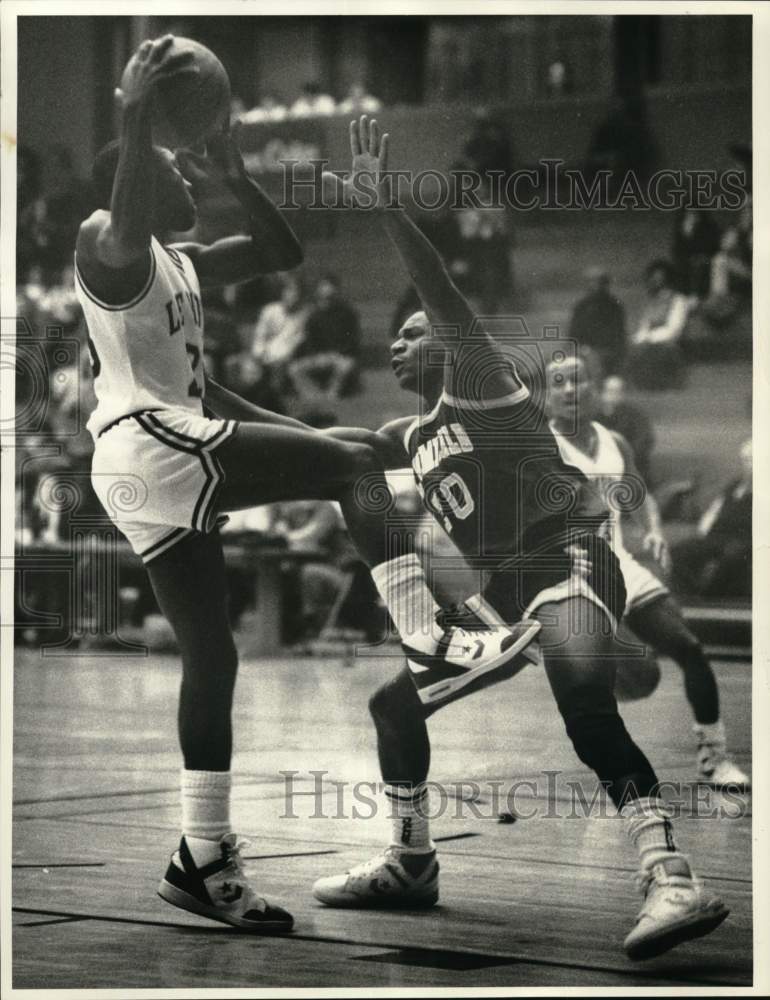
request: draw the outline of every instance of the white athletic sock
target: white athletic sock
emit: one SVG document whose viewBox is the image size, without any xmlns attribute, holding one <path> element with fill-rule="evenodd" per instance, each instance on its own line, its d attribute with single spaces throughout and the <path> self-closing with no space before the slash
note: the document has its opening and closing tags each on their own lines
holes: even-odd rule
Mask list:
<svg viewBox="0 0 770 1000">
<path fill-rule="evenodd" d="M 416 553 L 410 553 L 379 564 L 371 569 L 371 575 L 377 589 L 389 611 L 401 638 L 404 643 L 427 655 L 435 653 L 443 632 L 436 622 L 435 617 L 439 607 L 426 583 L 423 568 Z"/>
<path fill-rule="evenodd" d="M 430 837 L 427 813 L 428 805 L 427 789 L 421 785 L 415 792 L 404 786 L 385 784 L 385 795 L 392 819 L 392 831 L 391 846 L 410 853 L 428 853 L 435 850 L 435 846 Z"/>
<path fill-rule="evenodd" d="M 663 801 L 657 798 L 644 797 L 627 803 L 620 811 L 626 821 L 628 835 L 638 850 L 642 868 L 647 871 L 656 863 L 674 854 L 680 854 L 675 844 L 670 819 L 670 811 Z"/>
<path fill-rule="evenodd" d="M 220 839 L 231 831 L 229 810 L 230 805 L 231 771 L 203 771 L 181 769 L 182 832 L 195 862 L 198 868 L 220 857 Z"/>
</svg>

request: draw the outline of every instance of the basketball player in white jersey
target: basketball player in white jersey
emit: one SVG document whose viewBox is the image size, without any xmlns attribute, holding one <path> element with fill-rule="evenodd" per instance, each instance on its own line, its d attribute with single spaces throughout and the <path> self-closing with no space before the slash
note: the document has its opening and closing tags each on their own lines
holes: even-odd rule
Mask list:
<svg viewBox="0 0 770 1000">
<path fill-rule="evenodd" d="M 91 478 L 105 510 L 144 561 L 159 604 L 174 630 L 182 653 L 183 670 L 178 713 L 178 729 L 184 765 L 181 776 L 182 836 L 158 892 L 169 903 L 258 934 L 289 931 L 293 922 L 288 911 L 261 898 L 247 882 L 230 822 L 231 707 L 238 660 L 227 616 L 225 568 L 217 526 L 224 513 L 276 500 L 331 498 L 341 501 L 354 540 L 379 538 L 382 517 L 357 501 L 355 485 L 361 477 L 381 469 L 381 458 L 365 441 L 342 441 L 252 405 L 204 377 L 201 287 L 228 285 L 263 273 L 295 267 L 302 259 L 301 247 L 275 207 L 248 175 L 234 140 L 225 133 L 210 141 L 205 159 L 152 146 L 151 135 L 153 88 L 168 74 L 194 72 L 187 55 L 170 56 L 171 36 L 142 44 L 117 95 L 122 110 L 122 136 L 99 153 L 92 172 L 101 207 L 81 224 L 76 245 L 76 288 L 88 326 L 97 404 L 88 425 L 96 443 Z M 197 218 L 191 182 L 209 173 L 223 181 L 241 204 L 248 235 L 235 235 L 208 246 L 192 243 L 168 244 L 165 233 L 190 229 Z M 489 631 L 493 654 L 499 656 L 502 630 Z"/>
<path fill-rule="evenodd" d="M 639 853 L 645 901 L 624 946 L 630 958 L 647 958 L 714 929 L 728 916 L 724 904 L 695 880 L 686 857 L 675 846 L 670 818 L 657 794 L 658 782 L 653 769 L 624 726 L 614 696 L 612 625 L 623 612 L 625 593 L 617 560 L 600 534 L 607 512 L 587 480 L 564 464 L 541 407 L 508 357 L 475 319 L 434 248 L 401 208 L 391 208 L 386 179 L 387 139 L 365 115 L 351 126 L 352 176 L 344 182 L 329 176 L 329 187 L 351 207 L 370 208 L 370 220 L 390 239 L 426 308 L 405 322 L 392 347 L 393 367 L 400 386 L 423 397 L 423 415 L 379 432 L 388 460 L 408 459 L 427 507 L 471 564 L 489 571 L 483 594 L 467 603 L 511 626 L 522 620 L 535 625 L 548 679 L 577 756 L 595 772 L 614 802 Z M 438 900 L 438 864 L 424 804 L 431 750 L 425 718 L 445 703 L 442 694 L 465 669 L 450 670 L 446 662 L 413 655 L 406 670 L 377 690 L 370 701 L 386 795 L 394 808 L 392 841 L 384 852 L 344 874 L 319 878 L 314 887 L 315 896 L 328 906 L 414 908 L 433 905 Z M 522 665 L 511 661 L 499 673 L 508 676 Z M 388 564 L 379 585 L 387 589 Z M 470 682 L 459 693 L 468 694 L 476 686 Z"/>
<path fill-rule="evenodd" d="M 682 670 L 686 694 L 695 718 L 694 730 L 697 742 L 697 770 L 699 779 L 717 787 L 732 786 L 748 788 L 750 779 L 727 755 L 725 729 L 720 716 L 718 689 L 712 668 L 697 638 L 685 624 L 681 612 L 665 584 L 653 573 L 634 558 L 627 546 L 626 536 L 636 520 L 641 520 L 644 534 L 643 546 L 666 572 L 668 555 L 655 500 L 642 481 L 629 445 L 623 437 L 592 419 L 597 407 L 595 379 L 587 360 L 579 356 L 548 365 L 550 425 L 564 461 L 579 470 L 606 492 L 625 479 L 636 499 L 624 514 L 619 503 L 608 502 L 612 515 L 612 546 L 619 559 L 627 591 L 625 621 L 634 633 L 656 652 L 674 660 Z"/>
</svg>

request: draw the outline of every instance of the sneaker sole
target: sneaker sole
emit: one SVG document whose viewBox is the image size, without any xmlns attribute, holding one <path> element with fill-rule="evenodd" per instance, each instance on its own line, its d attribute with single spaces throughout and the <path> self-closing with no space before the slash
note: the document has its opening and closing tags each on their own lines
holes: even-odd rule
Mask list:
<svg viewBox="0 0 770 1000">
<path fill-rule="evenodd" d="M 700 914 L 669 928 L 657 935 L 645 938 L 625 949 L 629 958 L 633 960 L 644 960 L 655 957 L 664 953 L 676 946 L 689 940 L 707 935 L 717 928 L 727 917 L 731 911 L 721 903 L 717 908 L 712 908 L 710 912 Z"/>
<path fill-rule="evenodd" d="M 158 896 L 166 902 L 178 908 L 254 933 L 268 934 L 287 933 L 293 929 L 293 922 L 266 920 L 258 923 L 235 916 L 227 915 L 217 908 L 203 903 L 195 897 L 181 890 L 164 879 L 161 883 L 157 891 Z"/>
<path fill-rule="evenodd" d="M 367 909 L 427 909 L 435 905 L 440 897 L 437 891 L 428 895 L 416 896 L 381 896 L 365 897 L 357 896 L 326 898 L 314 892 L 315 899 L 327 906 L 334 908 Z"/>
<path fill-rule="evenodd" d="M 429 707 L 433 707 L 436 703 L 456 694 L 465 687 L 490 673 L 499 669 L 527 649 L 531 644 L 538 634 L 542 626 L 539 622 L 533 621 L 531 626 L 506 650 L 483 666 L 469 669 L 466 674 L 446 680 L 439 681 L 424 688 L 418 689 L 418 695 L 421 701 Z M 530 663 L 535 661 L 528 657 L 521 663 L 520 670 Z"/>
</svg>

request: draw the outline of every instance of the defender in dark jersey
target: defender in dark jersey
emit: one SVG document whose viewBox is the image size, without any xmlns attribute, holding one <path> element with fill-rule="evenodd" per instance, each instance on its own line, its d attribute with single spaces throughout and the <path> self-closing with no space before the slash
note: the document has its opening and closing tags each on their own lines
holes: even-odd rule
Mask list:
<svg viewBox="0 0 770 1000">
<path fill-rule="evenodd" d="M 630 958 L 647 958 L 715 928 L 728 914 L 723 904 L 694 880 L 687 858 L 675 847 L 669 818 L 657 792 L 658 783 L 652 767 L 625 728 L 614 697 L 612 626 L 623 612 L 625 593 L 616 558 L 598 533 L 605 516 L 595 493 L 562 463 L 541 407 L 519 376 L 510 356 L 475 318 L 432 245 L 399 207 L 390 207 L 386 167 L 388 140 L 366 116 L 351 124 L 352 174 L 345 182 L 330 176 L 327 183 L 354 208 L 369 208 L 390 239 L 416 287 L 426 310 L 409 318 L 392 346 L 393 368 L 401 386 L 422 395 L 426 414 L 412 422 L 391 424 L 377 435 L 390 465 L 396 463 L 400 435 L 426 503 L 469 562 L 486 575 L 483 597 L 467 603 L 512 624 L 522 617 L 538 619 L 543 663 L 567 732 L 580 759 L 595 772 L 623 816 L 640 855 L 645 902 L 625 945 Z M 313 888 L 316 898 L 331 906 L 430 906 L 438 899 L 438 865 L 424 806 L 430 751 L 426 719 L 432 708 L 420 698 L 421 679 L 431 672 L 431 659 L 418 658 L 370 699 L 386 793 L 396 809 L 392 843 L 383 854 L 341 876 L 322 877 Z"/>
</svg>

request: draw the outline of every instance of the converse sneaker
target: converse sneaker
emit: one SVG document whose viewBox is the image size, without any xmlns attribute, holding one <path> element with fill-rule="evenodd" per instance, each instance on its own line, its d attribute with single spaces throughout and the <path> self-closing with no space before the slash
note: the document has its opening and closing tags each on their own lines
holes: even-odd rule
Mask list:
<svg viewBox="0 0 770 1000">
<path fill-rule="evenodd" d="M 635 926 L 625 939 L 624 946 L 630 959 L 643 960 L 662 954 L 682 942 L 708 934 L 723 922 L 730 912 L 719 898 L 712 894 L 695 878 L 685 857 L 678 853 L 654 862 L 650 869 L 641 873 L 638 878 L 640 889 L 645 893 L 645 901 L 638 915 Z"/>
<path fill-rule="evenodd" d="M 462 696 L 514 675 L 530 662 L 539 663 L 539 651 L 534 641 L 541 627 L 538 621 L 524 621 L 508 627 L 482 602 L 472 610 L 467 604 L 439 612 L 436 619 L 445 630 L 436 653 L 429 655 L 421 653 L 404 644 L 404 653 L 421 701 L 434 710 Z"/>
<path fill-rule="evenodd" d="M 388 847 L 383 854 L 353 868 L 345 874 L 321 878 L 313 885 L 313 894 L 320 902 L 333 907 L 372 908 L 418 908 L 434 906 L 438 899 L 438 877 L 439 867 L 435 851 L 424 853 L 408 853 Z"/>
<path fill-rule="evenodd" d="M 243 866 L 240 849 L 249 843 L 245 840 L 238 840 L 234 834 L 228 834 L 220 840 L 221 857 L 199 869 L 196 865 L 183 835 L 178 850 L 174 854 L 157 892 L 166 902 L 185 910 L 256 933 L 270 934 L 288 932 L 293 928 L 293 918 L 288 912 L 257 895 L 249 885 Z"/>
</svg>

